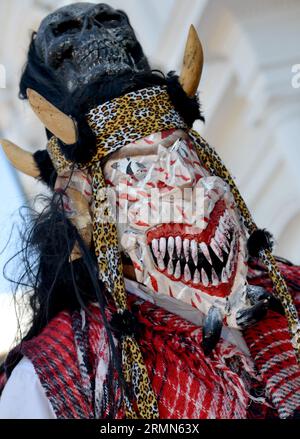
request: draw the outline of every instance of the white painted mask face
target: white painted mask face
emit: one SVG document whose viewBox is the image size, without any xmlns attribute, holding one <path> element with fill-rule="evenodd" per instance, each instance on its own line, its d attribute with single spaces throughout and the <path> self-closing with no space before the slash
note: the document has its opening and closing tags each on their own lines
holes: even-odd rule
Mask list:
<svg viewBox="0 0 300 439">
<path fill-rule="evenodd" d="M 155 134 L 125 147 L 111 157 L 104 166 L 104 175 L 108 185 L 113 187 L 117 197 L 118 215 L 118 231 L 121 250 L 130 257 L 135 270 L 137 280 L 157 294 L 165 294 L 189 304 L 206 314 L 212 305 L 217 306 L 221 311 L 225 325 L 236 327 L 236 312 L 244 302 L 247 267 L 245 261 L 246 237 L 228 185 L 220 177 L 210 176 L 200 163 L 192 143 L 183 131 Z"/>
</svg>

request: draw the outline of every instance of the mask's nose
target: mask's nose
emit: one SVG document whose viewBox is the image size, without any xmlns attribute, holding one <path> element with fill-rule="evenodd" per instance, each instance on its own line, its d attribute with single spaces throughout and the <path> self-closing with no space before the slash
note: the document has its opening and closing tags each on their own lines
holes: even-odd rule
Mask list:
<svg viewBox="0 0 300 439">
<path fill-rule="evenodd" d="M 83 25 L 82 30 L 89 30 L 93 28 L 95 24 L 95 18 L 92 16 L 85 16 L 83 20 Z"/>
</svg>

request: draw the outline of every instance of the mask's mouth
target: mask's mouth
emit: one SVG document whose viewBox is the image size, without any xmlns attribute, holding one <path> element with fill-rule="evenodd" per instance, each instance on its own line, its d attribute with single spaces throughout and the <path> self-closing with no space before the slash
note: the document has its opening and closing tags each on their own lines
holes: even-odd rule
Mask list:
<svg viewBox="0 0 300 439">
<path fill-rule="evenodd" d="M 147 233 L 147 241 L 156 269 L 174 281 L 180 282 L 211 295 L 224 298 L 230 294 L 236 274 L 239 249 L 239 230 L 223 200 L 219 200 L 210 216 L 209 222 L 205 230 L 200 233 L 190 233 L 191 225 L 173 223 L 156 226 Z"/>
</svg>

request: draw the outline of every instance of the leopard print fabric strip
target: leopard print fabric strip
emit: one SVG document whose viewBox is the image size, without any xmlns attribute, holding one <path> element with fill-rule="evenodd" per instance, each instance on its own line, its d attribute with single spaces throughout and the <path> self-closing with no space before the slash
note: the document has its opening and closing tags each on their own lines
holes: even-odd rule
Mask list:
<svg viewBox="0 0 300 439">
<path fill-rule="evenodd" d="M 196 146 L 199 158 L 211 173 L 218 176 L 224 180 L 230 187 L 236 203 L 241 213 L 244 222 L 250 234 L 258 228 L 253 220 L 248 208 L 239 191 L 234 181 L 229 172 L 216 152 L 196 131 L 192 130 L 188 133 Z M 300 358 L 300 326 L 297 311 L 287 287 L 274 258 L 270 251 L 265 250 L 260 253 L 260 259 L 265 265 L 267 269 L 274 286 L 274 293 L 280 300 L 284 308 L 288 323 L 293 345 L 299 362 Z"/>
<path fill-rule="evenodd" d="M 92 158 L 92 162 L 97 162 L 127 144 L 138 140 L 151 134 L 174 128 L 187 129 L 186 125 L 174 108 L 165 87 L 156 86 L 130 93 L 103 104 L 90 111 L 87 116 L 87 120 L 97 139 L 97 154 Z"/>
</svg>

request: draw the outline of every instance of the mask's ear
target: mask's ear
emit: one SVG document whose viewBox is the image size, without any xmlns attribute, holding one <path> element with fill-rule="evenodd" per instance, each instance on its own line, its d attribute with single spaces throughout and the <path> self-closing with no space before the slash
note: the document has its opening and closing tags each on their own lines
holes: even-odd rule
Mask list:
<svg viewBox="0 0 300 439">
<path fill-rule="evenodd" d="M 195 27 L 191 25 L 186 45 L 183 64 L 182 71 L 180 77 L 180 83 L 186 94 L 191 97 L 194 97 L 197 91 L 200 81 L 202 73 L 204 60 L 203 49 Z"/>
<path fill-rule="evenodd" d="M 78 139 L 77 125 L 73 118 L 65 114 L 48 101 L 42 96 L 33 89 L 27 89 L 27 96 L 30 104 L 33 110 L 37 116 L 48 130 L 56 137 L 61 140 L 64 144 L 71 145 L 76 143 Z"/>
</svg>

